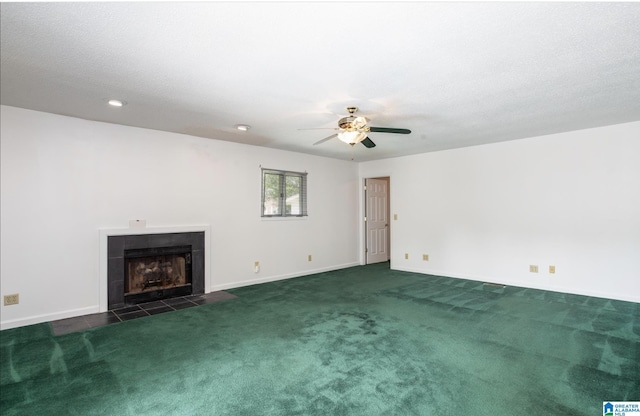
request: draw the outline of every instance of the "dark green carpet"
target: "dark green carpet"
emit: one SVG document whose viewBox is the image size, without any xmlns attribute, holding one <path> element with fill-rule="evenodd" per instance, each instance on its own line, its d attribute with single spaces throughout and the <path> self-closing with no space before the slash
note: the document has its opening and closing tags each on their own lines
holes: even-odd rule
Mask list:
<svg viewBox="0 0 640 416">
<path fill-rule="evenodd" d="M 392 271 L 386 263 L 359 267 L 232 290 L 239 298 L 56 337 L 52 336 L 50 323 L 1 331 L 1 415 L 498 415 L 600 415 L 603 401 L 640 401 L 640 304 L 512 287 L 498 288 L 471 281 Z"/>
</svg>

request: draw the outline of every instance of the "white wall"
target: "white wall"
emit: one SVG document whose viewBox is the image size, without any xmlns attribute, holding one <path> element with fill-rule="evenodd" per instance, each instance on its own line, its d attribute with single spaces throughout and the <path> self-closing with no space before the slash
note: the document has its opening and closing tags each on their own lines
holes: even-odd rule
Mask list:
<svg viewBox="0 0 640 416">
<path fill-rule="evenodd" d="M 95 312 L 99 310 L 99 228 L 126 228 L 130 219 L 146 219 L 148 227 L 210 225 L 211 233 L 209 291 L 351 266 L 363 261 L 360 245 L 362 240 L 362 178 L 391 176 L 391 213 L 399 216 L 391 225 L 391 263 L 393 269 L 406 270 L 640 302 L 640 122 L 481 146 L 364 163 L 355 163 L 170 133 L 94 122 L 0 105 L 1 205 L 0 294 L 20 293 L 20 305 L 0 307 L 2 329 Z M 309 217 L 301 220 L 260 220 L 260 166 L 309 172 Z M 261 273 L 253 273 L 253 261 L 261 261 Z M 528 273 L 529 264 L 539 265 L 539 274 Z M 556 275 L 546 272 L 549 265 L 557 266 Z M 422 254 L 430 254 L 430 262 L 422 262 Z"/>
<path fill-rule="evenodd" d="M 396 269 L 580 294 L 640 302 L 640 122 L 630 123 L 494 144 L 363 163 L 359 165 L 361 178 L 390 175 L 391 179 L 391 214 L 398 214 L 398 219 L 391 222 L 391 267 Z M 529 265 L 539 265 L 539 274 L 529 273 Z M 556 274 L 548 273 L 548 265 L 556 265 Z M 422 254 L 430 254 L 429 262 L 422 261 Z"/>
<path fill-rule="evenodd" d="M 358 220 L 357 163 L 170 133 L 96 122 L 5 106 L 1 106 L 1 269 L 1 295 L 20 293 L 20 304 L 1 307 L 1 327 L 6 328 L 97 312 L 99 303 L 99 228 L 127 228 L 131 219 L 146 219 L 148 228 L 210 224 L 211 232 L 209 291 L 286 278 L 358 264 Z M 309 217 L 303 219 L 267 220 L 260 219 L 260 165 L 269 168 L 308 172 Z M 260 273 L 254 273 L 253 261 L 261 261 Z M 308 253 L 313 255 L 313 262 L 307 262 Z"/>
</svg>

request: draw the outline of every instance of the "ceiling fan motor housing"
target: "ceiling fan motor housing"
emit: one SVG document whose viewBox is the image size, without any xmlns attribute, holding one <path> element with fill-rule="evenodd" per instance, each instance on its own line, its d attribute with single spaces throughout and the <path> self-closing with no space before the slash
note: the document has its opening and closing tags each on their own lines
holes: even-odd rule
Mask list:
<svg viewBox="0 0 640 416">
<path fill-rule="evenodd" d="M 346 108 L 350 115 L 339 120 L 338 124 L 341 129 L 348 131 L 368 131 L 367 126 L 368 120 L 364 117 L 357 117 L 353 114 L 359 109 L 356 107 L 348 107 Z"/>
<path fill-rule="evenodd" d="M 339 120 L 338 124 L 341 129 L 348 131 L 368 131 L 367 126 L 367 122 L 368 120 L 364 117 L 357 117 L 349 116 L 343 118 Z"/>
<path fill-rule="evenodd" d="M 342 129 L 348 129 L 351 127 L 352 123 L 355 119 L 356 118 L 352 116 L 348 116 L 348 117 L 341 118 L 338 123 L 339 127 Z"/>
<path fill-rule="evenodd" d="M 406 129 L 375 127 L 370 127 L 367 125 L 369 121 L 367 118 L 359 116 L 357 118 L 354 114 L 359 109 L 356 107 L 347 107 L 347 111 L 349 112 L 349 116 L 341 118 L 338 122 L 340 132 L 332 135 L 314 144 L 314 145 L 322 143 L 335 137 L 352 146 L 358 143 L 362 143 L 366 148 L 371 148 L 376 146 L 374 142 L 366 136 L 371 131 L 388 133 L 407 134 L 411 133 L 411 131 Z"/>
</svg>

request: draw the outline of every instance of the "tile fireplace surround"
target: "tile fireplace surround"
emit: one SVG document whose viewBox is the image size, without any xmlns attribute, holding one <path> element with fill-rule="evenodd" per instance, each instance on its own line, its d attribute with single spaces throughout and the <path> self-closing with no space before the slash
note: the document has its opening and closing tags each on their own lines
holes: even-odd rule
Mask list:
<svg viewBox="0 0 640 416">
<path fill-rule="evenodd" d="M 100 312 L 104 312 L 112 308 L 109 303 L 117 303 L 118 307 L 122 307 L 123 299 L 119 299 L 115 292 L 122 287 L 122 282 L 118 283 L 116 279 L 121 278 L 124 271 L 123 258 L 124 250 L 145 247 L 151 248 L 185 244 L 192 246 L 193 263 L 192 267 L 193 279 L 193 294 L 201 294 L 210 292 L 209 272 L 209 226 L 184 226 L 178 227 L 138 228 L 134 227 L 126 229 L 100 229 Z"/>
</svg>

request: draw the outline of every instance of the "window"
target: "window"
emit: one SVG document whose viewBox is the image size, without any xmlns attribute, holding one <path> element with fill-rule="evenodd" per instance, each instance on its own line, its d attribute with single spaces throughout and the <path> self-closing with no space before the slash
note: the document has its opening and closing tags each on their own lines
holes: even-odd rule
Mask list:
<svg viewBox="0 0 640 416">
<path fill-rule="evenodd" d="M 262 168 L 262 206 L 261 204 L 262 217 L 272 217 L 307 216 L 307 173 L 293 172 Z"/>
</svg>

